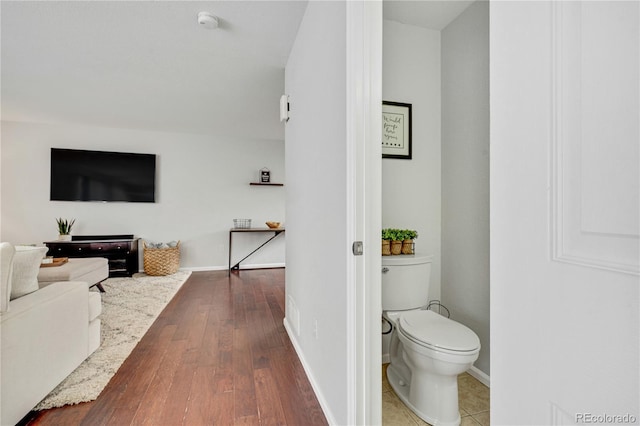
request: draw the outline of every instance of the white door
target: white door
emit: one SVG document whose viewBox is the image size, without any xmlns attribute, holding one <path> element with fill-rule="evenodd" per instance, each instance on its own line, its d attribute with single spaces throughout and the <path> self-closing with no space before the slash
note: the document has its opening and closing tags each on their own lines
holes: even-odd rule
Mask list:
<svg viewBox="0 0 640 426">
<path fill-rule="evenodd" d="M 639 364 L 639 175 L 639 2 L 614 1 L 544 2 L 491 2 L 491 69 L 491 388 L 492 424 L 555 424 L 620 423 L 640 421 Z"/>
</svg>

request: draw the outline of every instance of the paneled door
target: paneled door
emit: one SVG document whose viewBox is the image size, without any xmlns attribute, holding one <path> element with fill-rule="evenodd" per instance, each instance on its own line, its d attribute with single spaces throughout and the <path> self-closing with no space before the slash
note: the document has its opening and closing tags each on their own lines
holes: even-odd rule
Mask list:
<svg viewBox="0 0 640 426">
<path fill-rule="evenodd" d="M 640 207 L 639 184 L 640 11 L 638 2 L 617 1 L 541 2 L 491 2 L 491 68 L 491 382 L 492 424 L 577 424 L 593 422 L 596 415 L 602 423 L 616 423 L 626 416 L 640 417 L 639 368 Z"/>
</svg>

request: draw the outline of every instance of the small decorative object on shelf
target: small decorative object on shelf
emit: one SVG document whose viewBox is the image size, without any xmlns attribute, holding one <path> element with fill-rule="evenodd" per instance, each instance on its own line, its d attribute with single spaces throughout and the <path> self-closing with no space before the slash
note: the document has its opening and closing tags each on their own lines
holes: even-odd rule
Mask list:
<svg viewBox="0 0 640 426">
<path fill-rule="evenodd" d="M 259 178 L 257 182 L 250 182 L 250 185 L 261 186 L 265 187 L 270 186 L 284 186 L 284 184 L 282 183 L 275 183 L 271 181 L 271 174 L 269 169 L 265 167 L 259 170 Z"/>
<path fill-rule="evenodd" d="M 279 228 L 281 223 L 280 222 L 268 221 L 267 220 L 266 224 L 269 228 L 274 229 L 275 229 Z"/>
<path fill-rule="evenodd" d="M 75 218 L 70 221 L 66 219 L 58 218 L 56 220 L 58 227 L 59 235 L 58 239 L 62 241 L 70 241 L 71 237 L 70 233 L 75 222 Z"/>
<path fill-rule="evenodd" d="M 251 228 L 251 219 L 233 219 L 234 227 L 234 228 L 241 229 L 246 229 Z"/>
<path fill-rule="evenodd" d="M 260 170 L 260 182 L 263 183 L 270 183 L 270 170 L 267 168 L 265 167 Z"/>
</svg>

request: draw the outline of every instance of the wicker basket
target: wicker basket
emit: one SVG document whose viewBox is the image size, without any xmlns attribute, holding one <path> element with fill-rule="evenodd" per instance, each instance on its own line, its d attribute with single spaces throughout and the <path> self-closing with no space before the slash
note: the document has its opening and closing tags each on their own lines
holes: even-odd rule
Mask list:
<svg viewBox="0 0 640 426">
<path fill-rule="evenodd" d="M 402 251 L 402 241 L 398 241 L 392 240 L 391 243 L 391 254 L 394 255 L 400 255 Z"/>
<path fill-rule="evenodd" d="M 389 240 L 382 240 L 382 244 L 381 248 L 382 252 L 382 255 L 385 256 L 391 255 L 391 241 Z"/>
<path fill-rule="evenodd" d="M 178 270 L 180 261 L 180 243 L 179 240 L 175 247 L 161 248 L 155 248 L 147 247 L 146 242 L 143 242 L 144 248 L 143 258 L 144 264 L 144 270 L 147 275 L 156 276 L 162 276 L 174 274 Z"/>
<path fill-rule="evenodd" d="M 412 240 L 404 240 L 402 244 L 402 248 L 401 250 L 402 254 L 414 254 L 414 240 L 410 239 Z"/>
</svg>

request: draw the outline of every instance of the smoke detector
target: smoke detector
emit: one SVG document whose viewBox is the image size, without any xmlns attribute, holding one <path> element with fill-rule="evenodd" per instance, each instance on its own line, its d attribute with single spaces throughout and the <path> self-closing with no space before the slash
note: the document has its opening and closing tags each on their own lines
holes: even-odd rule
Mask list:
<svg viewBox="0 0 640 426">
<path fill-rule="evenodd" d="M 203 11 L 203 12 L 198 13 L 198 24 L 202 27 L 208 29 L 214 29 L 218 28 L 219 22 L 217 17 L 212 14 L 208 12 Z"/>
</svg>

